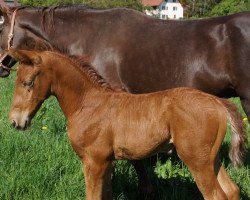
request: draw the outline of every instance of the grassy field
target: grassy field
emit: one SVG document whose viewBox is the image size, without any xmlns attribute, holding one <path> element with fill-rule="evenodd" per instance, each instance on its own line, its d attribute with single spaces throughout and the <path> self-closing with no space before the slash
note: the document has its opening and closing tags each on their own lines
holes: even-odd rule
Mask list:
<svg viewBox="0 0 250 200">
<path fill-rule="evenodd" d="M 84 179 L 80 161 L 70 145 L 66 133 L 66 122 L 54 97 L 46 101 L 36 116 L 30 129 L 24 132 L 20 132 L 12 129 L 8 121 L 8 112 L 12 96 L 15 72 L 8 79 L 0 79 L 0 183 L 0 200 L 50 200 L 83 199 L 85 194 Z M 163 155 L 156 156 L 145 161 L 147 169 L 156 190 L 156 200 L 170 199 L 175 200 L 189 200 L 202 199 L 191 175 L 187 169 L 179 159 L 173 154 L 170 158 Z M 138 199 L 137 178 L 134 170 L 130 163 L 126 161 L 116 161 L 113 179 L 113 199 L 128 200 Z M 238 170 L 234 169 L 228 159 L 228 143 L 230 134 L 227 135 L 221 151 L 221 159 L 231 177 L 239 186 L 241 190 L 241 199 L 246 200 L 250 200 L 250 153 L 248 153 L 244 166 Z M 247 125 L 248 136 L 250 136 L 250 127 Z M 239 99 L 233 99 L 238 106 L 239 104 Z"/>
</svg>

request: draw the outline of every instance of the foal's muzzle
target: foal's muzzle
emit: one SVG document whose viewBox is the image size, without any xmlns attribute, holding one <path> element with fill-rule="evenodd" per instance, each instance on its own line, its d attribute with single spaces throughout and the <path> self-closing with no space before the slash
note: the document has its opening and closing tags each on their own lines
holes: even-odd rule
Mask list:
<svg viewBox="0 0 250 200">
<path fill-rule="evenodd" d="M 10 122 L 14 128 L 15 128 L 19 130 L 26 130 L 30 125 L 31 121 L 28 115 L 26 113 L 11 111 L 13 112 L 10 112 L 9 118 Z"/>
<path fill-rule="evenodd" d="M 17 121 L 13 119 L 12 122 L 12 126 L 18 130 L 24 130 L 28 129 L 28 128 L 30 125 L 30 120 L 28 120 L 28 119 L 24 121 L 25 122 L 21 124 L 17 122 Z"/>
</svg>

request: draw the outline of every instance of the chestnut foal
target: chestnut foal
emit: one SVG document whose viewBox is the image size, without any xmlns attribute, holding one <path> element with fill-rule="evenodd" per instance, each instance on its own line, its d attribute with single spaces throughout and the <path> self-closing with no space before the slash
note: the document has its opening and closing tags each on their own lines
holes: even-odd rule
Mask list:
<svg viewBox="0 0 250 200">
<path fill-rule="evenodd" d="M 55 95 L 68 121 L 68 134 L 71 144 L 83 163 L 86 186 L 86 200 L 112 199 L 111 178 L 111 162 L 116 159 L 142 159 L 158 152 L 169 152 L 175 147 L 180 158 L 188 167 L 195 179 L 198 187 L 204 198 L 210 200 L 239 199 L 239 188 L 229 178 L 218 157 L 218 152 L 225 135 L 228 119 L 232 126 L 232 138 L 230 152 L 230 157 L 234 165 L 238 166 L 242 164 L 242 160 L 246 150 L 245 145 L 247 141 L 241 118 L 234 105 L 228 101 L 190 88 L 178 88 L 155 93 L 136 95 L 115 90 L 108 84 L 85 62 L 75 61 L 55 52 L 16 51 L 12 50 L 13 56 L 21 61 L 17 73 L 16 85 L 12 104 L 9 116 L 14 127 L 20 129 L 26 129 L 42 102 L 51 95 Z"/>
</svg>

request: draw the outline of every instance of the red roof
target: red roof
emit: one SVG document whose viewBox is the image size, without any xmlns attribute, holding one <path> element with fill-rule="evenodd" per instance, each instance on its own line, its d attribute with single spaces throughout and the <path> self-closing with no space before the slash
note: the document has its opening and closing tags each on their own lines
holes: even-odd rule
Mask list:
<svg viewBox="0 0 250 200">
<path fill-rule="evenodd" d="M 141 1 L 144 6 L 158 6 L 164 1 L 162 0 L 141 0 Z M 186 4 L 184 2 L 186 1 L 182 0 L 179 0 L 179 3 L 183 6 Z"/>
<path fill-rule="evenodd" d="M 162 2 L 164 0 L 141 0 L 142 4 L 145 6 L 159 6 Z"/>
</svg>

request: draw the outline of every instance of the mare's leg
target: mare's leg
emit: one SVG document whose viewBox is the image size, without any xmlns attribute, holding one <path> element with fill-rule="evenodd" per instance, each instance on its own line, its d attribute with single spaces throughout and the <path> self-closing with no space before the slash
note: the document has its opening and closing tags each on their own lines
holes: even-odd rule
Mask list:
<svg viewBox="0 0 250 200">
<path fill-rule="evenodd" d="M 244 110 L 247 116 L 249 124 L 250 122 L 250 97 L 249 98 L 247 99 L 241 99 L 241 103 Z M 250 95 L 249 93 L 249 97 Z"/>
<path fill-rule="evenodd" d="M 224 192 L 225 192 L 228 199 L 229 200 L 239 200 L 239 192 L 240 192 L 238 187 L 229 177 L 226 171 L 222 165 L 220 161 L 219 156 L 217 156 L 215 164 L 215 171 L 217 175 L 217 178 Z"/>
<path fill-rule="evenodd" d="M 86 187 L 86 200 L 108 200 L 112 199 L 112 188 L 111 181 L 112 163 L 104 160 L 98 161 L 88 157 L 82 160 L 83 162 L 84 175 L 85 179 Z"/>
<path fill-rule="evenodd" d="M 138 176 L 138 182 L 140 199 L 142 200 L 151 199 L 153 195 L 153 187 L 147 175 L 145 167 L 143 163 L 143 161 L 139 160 L 133 160 L 132 163 L 135 169 Z"/>
<path fill-rule="evenodd" d="M 243 109 L 245 112 L 247 116 L 249 124 L 250 122 L 250 90 L 249 86 L 250 82 L 246 82 L 242 81 L 243 82 L 238 88 L 236 91 L 239 96 L 240 96 L 241 102 Z"/>
</svg>

